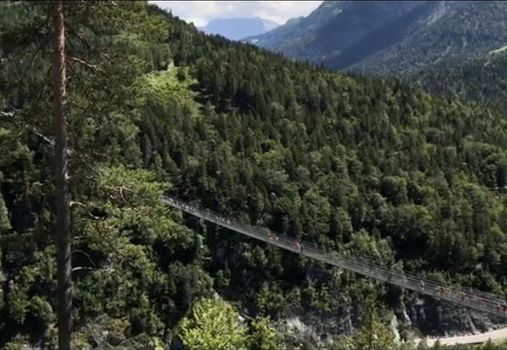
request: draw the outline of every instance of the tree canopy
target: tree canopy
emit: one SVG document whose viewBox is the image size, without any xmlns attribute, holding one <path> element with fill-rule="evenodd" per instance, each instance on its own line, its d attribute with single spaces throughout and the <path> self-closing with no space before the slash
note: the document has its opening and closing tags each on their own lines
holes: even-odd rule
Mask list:
<svg viewBox="0 0 507 350">
<path fill-rule="evenodd" d="M 158 199 L 166 192 L 252 224 L 311 241 L 344 254 L 368 255 L 389 265 L 401 260 L 409 271 L 426 274 L 437 273 L 449 280 L 504 295 L 507 288 L 507 216 L 505 191 L 507 168 L 507 120 L 503 113 L 476 103 L 432 95 L 396 80 L 346 75 L 291 61 L 251 46 L 207 35 L 147 2 L 67 4 L 69 72 L 70 181 L 72 198 L 73 261 L 75 329 L 73 343 L 79 347 L 157 345 L 181 335 L 183 341 L 217 345 L 213 326 L 232 337 L 229 344 L 250 347 L 252 338 L 261 350 L 277 342 L 276 322 L 293 316 L 316 313 L 322 317 L 319 326 L 327 332 L 329 312 L 339 316 L 351 305 L 363 303 L 366 294 L 387 306 L 389 297 L 387 288 L 245 238 L 164 207 Z M 51 54 L 44 44 L 50 34 L 46 24 L 47 3 L 8 2 L 0 4 L 0 194 L 0 254 L 1 260 L 0 347 L 34 344 L 44 347 L 54 344 L 55 251 L 53 240 L 51 146 L 43 136 L 52 138 L 47 76 Z M 215 293 L 238 305 L 242 315 L 257 319 L 244 330 L 236 322 L 238 312 L 226 301 L 208 300 Z M 209 337 L 195 336 L 201 322 Z M 354 328 L 361 329 L 365 320 L 354 317 Z M 378 313 L 379 326 L 385 326 L 385 315 Z M 213 314 L 225 321 L 215 325 Z"/>
</svg>

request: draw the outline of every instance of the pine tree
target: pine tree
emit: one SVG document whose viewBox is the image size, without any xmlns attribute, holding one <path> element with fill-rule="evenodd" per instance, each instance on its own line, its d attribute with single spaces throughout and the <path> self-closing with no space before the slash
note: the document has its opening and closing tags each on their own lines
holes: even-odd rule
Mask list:
<svg viewBox="0 0 507 350">
<path fill-rule="evenodd" d="M 67 117 L 67 81 L 65 43 L 65 20 L 63 2 L 60 0 L 56 0 L 51 3 L 54 35 L 54 75 L 53 88 L 55 135 L 55 178 L 56 222 L 55 227 L 57 254 L 58 280 L 58 323 L 59 349 L 64 350 L 71 350 L 72 312 L 71 250 L 70 211 L 70 204 L 68 178 Z"/>
<path fill-rule="evenodd" d="M 229 304 L 221 299 L 203 299 L 194 306 L 190 315 L 183 319 L 181 326 L 181 335 L 183 342 L 188 349 L 211 349 L 222 350 L 247 348 L 248 338 L 246 328 L 238 323 L 239 313 Z"/>
</svg>

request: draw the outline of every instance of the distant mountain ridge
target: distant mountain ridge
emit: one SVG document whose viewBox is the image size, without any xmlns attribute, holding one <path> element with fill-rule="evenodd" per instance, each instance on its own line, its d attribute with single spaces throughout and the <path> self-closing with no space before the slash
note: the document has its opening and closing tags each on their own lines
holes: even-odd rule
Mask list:
<svg viewBox="0 0 507 350">
<path fill-rule="evenodd" d="M 201 30 L 208 34 L 217 34 L 232 40 L 239 40 L 251 36 L 264 34 L 280 25 L 278 23 L 265 19 L 255 17 L 253 18 L 220 18 L 211 20 L 207 25 L 201 28 Z"/>
<path fill-rule="evenodd" d="M 477 1 L 465 2 L 443 1 L 325 1 L 314 11 L 306 17 L 291 21 L 267 33 L 249 38 L 246 40 L 263 48 L 283 53 L 292 58 L 319 63 L 334 69 L 350 69 L 378 73 L 394 73 L 402 71 L 419 70 L 425 66 L 447 60 L 459 62 L 482 57 L 490 51 L 507 44 L 507 3 L 499 1 L 481 2 Z"/>
</svg>

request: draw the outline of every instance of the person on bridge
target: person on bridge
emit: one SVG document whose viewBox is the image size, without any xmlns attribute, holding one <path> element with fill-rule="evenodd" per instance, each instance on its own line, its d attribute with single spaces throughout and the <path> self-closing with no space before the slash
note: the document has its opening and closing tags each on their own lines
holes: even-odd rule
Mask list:
<svg viewBox="0 0 507 350">
<path fill-rule="evenodd" d="M 298 240 L 295 244 L 297 249 L 301 254 L 303 251 L 301 244 Z"/>
</svg>

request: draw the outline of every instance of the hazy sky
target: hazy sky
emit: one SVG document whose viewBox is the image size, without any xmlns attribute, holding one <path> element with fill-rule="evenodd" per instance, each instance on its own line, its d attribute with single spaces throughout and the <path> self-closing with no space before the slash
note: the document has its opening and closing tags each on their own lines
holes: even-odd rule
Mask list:
<svg viewBox="0 0 507 350">
<path fill-rule="evenodd" d="M 216 18 L 239 17 L 258 17 L 268 19 L 276 22 L 282 24 L 289 19 L 294 17 L 305 16 L 317 7 L 323 1 L 150 1 L 166 9 L 172 10 L 172 13 L 189 22 L 193 22 L 197 26 L 203 26 L 207 24 L 209 20 Z"/>
</svg>

